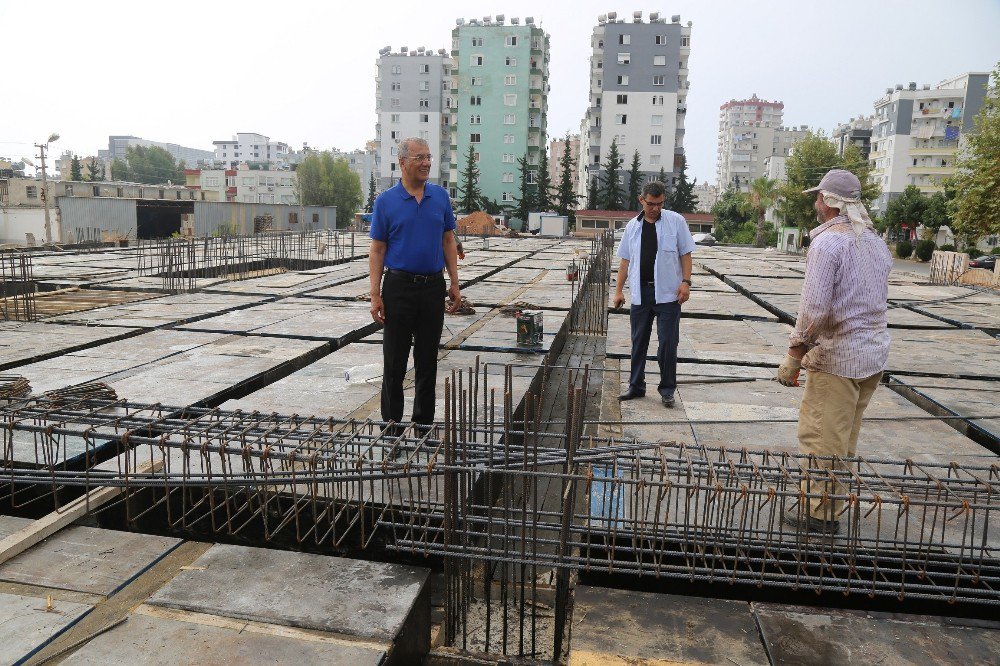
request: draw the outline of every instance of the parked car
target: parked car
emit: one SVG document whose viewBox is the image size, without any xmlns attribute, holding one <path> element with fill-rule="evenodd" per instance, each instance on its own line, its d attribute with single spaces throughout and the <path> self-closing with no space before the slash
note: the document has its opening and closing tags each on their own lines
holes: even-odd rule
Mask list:
<svg viewBox="0 0 1000 666">
<path fill-rule="evenodd" d="M 715 245 L 716 239 L 711 234 L 707 233 L 695 233 L 692 237 L 696 244 L 701 245 L 710 246 Z"/>
<path fill-rule="evenodd" d="M 970 268 L 982 268 L 990 270 L 995 270 L 996 260 L 997 259 L 996 255 L 984 255 L 970 260 L 969 265 Z"/>
</svg>

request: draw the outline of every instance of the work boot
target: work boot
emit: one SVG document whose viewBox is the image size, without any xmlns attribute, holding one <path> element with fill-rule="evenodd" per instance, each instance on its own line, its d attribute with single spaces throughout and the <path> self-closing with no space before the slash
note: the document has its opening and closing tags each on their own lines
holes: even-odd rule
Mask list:
<svg viewBox="0 0 1000 666">
<path fill-rule="evenodd" d="M 619 401 L 626 401 L 634 399 L 644 397 L 646 392 L 631 388 L 626 391 L 618 396 Z"/>
<path fill-rule="evenodd" d="M 787 512 L 783 518 L 784 522 L 799 532 L 812 532 L 833 535 L 838 534 L 840 526 L 839 521 L 835 520 L 830 521 L 816 518 L 812 516 L 807 516 L 801 519 L 797 513 Z"/>
<path fill-rule="evenodd" d="M 661 401 L 663 405 L 667 408 L 673 408 L 675 404 L 675 398 L 672 394 L 668 396 L 661 396 Z"/>
</svg>

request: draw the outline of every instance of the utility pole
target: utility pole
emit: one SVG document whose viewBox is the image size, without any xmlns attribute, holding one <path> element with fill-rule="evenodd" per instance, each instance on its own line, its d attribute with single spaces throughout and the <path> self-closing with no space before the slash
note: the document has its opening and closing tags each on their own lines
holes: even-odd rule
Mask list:
<svg viewBox="0 0 1000 666">
<path fill-rule="evenodd" d="M 40 167 L 42 176 L 42 186 L 41 197 L 43 201 L 44 209 L 44 222 L 45 240 L 46 244 L 52 244 L 52 234 L 49 207 L 49 200 L 47 188 L 46 166 L 45 161 L 46 153 L 49 143 L 53 142 L 59 139 L 59 135 L 56 133 L 51 134 L 46 142 L 41 144 L 34 144 L 39 150 Z M 57 225 L 57 236 L 60 243 L 62 240 L 61 223 Z"/>
</svg>

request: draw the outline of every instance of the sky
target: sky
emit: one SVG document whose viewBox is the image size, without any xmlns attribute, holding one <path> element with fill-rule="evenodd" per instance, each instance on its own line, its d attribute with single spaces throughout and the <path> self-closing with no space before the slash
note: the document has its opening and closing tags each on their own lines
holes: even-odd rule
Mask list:
<svg viewBox="0 0 1000 666">
<path fill-rule="evenodd" d="M 652 11 L 693 22 L 685 145 L 690 175 L 714 183 L 719 105 L 752 95 L 784 102 L 784 123 L 831 130 L 837 123 L 872 112 L 874 100 L 897 83 L 932 84 L 966 71 L 991 71 L 1000 59 L 1000 0 L 927 1 L 923 0 L 785 0 L 676 2 L 664 5 L 583 0 L 564 2 L 309 2 L 205 1 L 81 3 L 55 0 L 46 3 L 0 0 L 0 41 L 6 58 L 0 79 L 0 156 L 16 159 L 35 155 L 34 144 L 57 132 L 62 136 L 49 150 L 54 157 L 68 150 L 85 157 L 107 147 L 108 135 L 126 134 L 210 150 L 214 140 L 230 139 L 236 132 L 258 132 L 299 149 L 304 142 L 315 148 L 358 149 L 375 136 L 375 64 L 380 47 L 449 48 L 455 19 L 504 14 L 508 18 L 532 16 L 551 36 L 549 139 L 578 131 L 587 103 L 591 35 L 599 14 L 615 11 L 624 18 L 641 9 L 645 20 Z"/>
</svg>

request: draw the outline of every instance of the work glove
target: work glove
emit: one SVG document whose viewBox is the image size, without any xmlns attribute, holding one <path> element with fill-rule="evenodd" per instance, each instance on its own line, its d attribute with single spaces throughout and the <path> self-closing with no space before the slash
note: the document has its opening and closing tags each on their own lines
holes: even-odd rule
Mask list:
<svg viewBox="0 0 1000 666">
<path fill-rule="evenodd" d="M 778 369 L 777 381 L 784 386 L 799 386 L 798 378 L 800 373 L 801 365 L 801 360 L 794 357 L 787 353 L 785 358 Z"/>
</svg>

